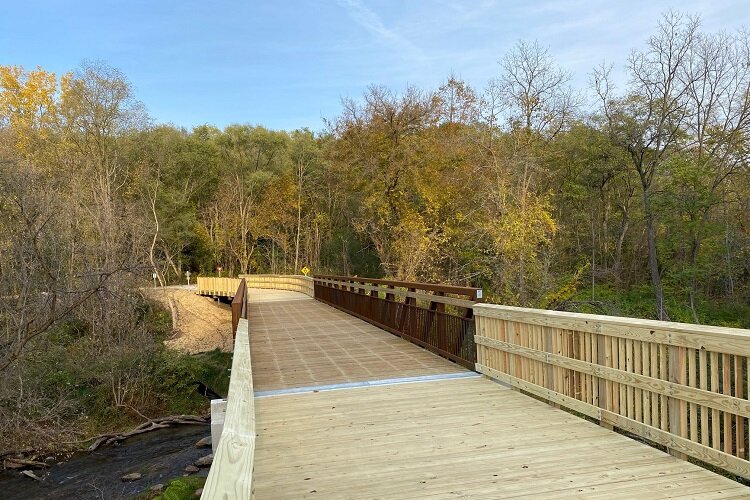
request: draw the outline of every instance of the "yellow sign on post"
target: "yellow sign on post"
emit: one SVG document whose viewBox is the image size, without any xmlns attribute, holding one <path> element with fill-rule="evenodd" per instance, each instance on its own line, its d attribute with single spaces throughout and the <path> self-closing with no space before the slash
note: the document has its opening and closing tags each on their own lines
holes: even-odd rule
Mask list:
<svg viewBox="0 0 750 500">
<path fill-rule="evenodd" d="M 301 270 L 304 276 L 308 276 L 311 270 L 306 266 L 304 266 Z"/>
</svg>

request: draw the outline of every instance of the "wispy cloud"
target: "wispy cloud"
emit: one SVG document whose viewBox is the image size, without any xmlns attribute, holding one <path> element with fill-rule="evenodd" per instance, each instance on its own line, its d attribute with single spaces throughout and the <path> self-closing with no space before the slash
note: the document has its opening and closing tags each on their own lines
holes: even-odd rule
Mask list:
<svg viewBox="0 0 750 500">
<path fill-rule="evenodd" d="M 351 19 L 366 30 L 375 35 L 378 42 L 391 47 L 416 62 L 426 62 L 428 59 L 424 51 L 415 44 L 394 30 L 386 26 L 377 14 L 358 0 L 339 0 L 338 3 L 344 8 Z"/>
</svg>

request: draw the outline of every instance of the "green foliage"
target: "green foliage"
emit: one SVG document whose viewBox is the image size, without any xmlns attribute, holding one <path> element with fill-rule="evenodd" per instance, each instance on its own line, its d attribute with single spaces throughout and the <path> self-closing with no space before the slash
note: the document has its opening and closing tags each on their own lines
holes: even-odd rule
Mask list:
<svg viewBox="0 0 750 500">
<path fill-rule="evenodd" d="M 163 492 L 155 495 L 147 492 L 137 496 L 136 499 L 141 500 L 188 500 L 196 498 L 195 491 L 204 486 L 206 481 L 206 477 L 192 476 L 174 479 L 165 484 Z"/>
<path fill-rule="evenodd" d="M 597 300 L 591 301 L 591 287 L 580 288 L 565 304 L 567 310 L 574 312 L 652 319 L 656 317 L 652 291 L 648 285 L 643 285 L 626 290 L 622 290 L 607 285 L 596 287 L 595 294 Z M 705 324 L 738 328 L 750 328 L 750 305 L 726 300 L 708 300 L 704 299 L 699 302 L 697 310 L 700 323 Z M 674 293 L 671 289 L 667 289 L 667 299 L 673 321 L 689 323 L 693 322 L 692 312 L 681 295 Z"/>
<path fill-rule="evenodd" d="M 539 303 L 539 307 L 545 309 L 556 309 L 575 295 L 585 273 L 587 273 L 590 268 L 590 263 L 586 263 L 585 265 L 578 268 L 571 278 L 564 283 L 561 287 L 545 295 L 541 302 Z"/>
<path fill-rule="evenodd" d="M 208 410 L 208 400 L 197 392 L 197 383 L 201 382 L 221 394 L 227 394 L 232 354 L 215 351 L 193 355 L 185 355 L 167 350 L 164 346 L 165 331 L 171 331 L 170 314 L 144 301 L 139 301 L 137 307 L 139 320 L 131 326 L 138 336 L 137 340 L 107 341 L 106 348 L 86 323 L 74 318 L 58 326 L 50 336 L 35 343 L 23 363 L 18 364 L 16 375 L 0 388 L 0 414 L 17 405 L 16 394 L 23 394 L 24 402 L 17 417 L 24 422 L 34 422 L 43 435 L 28 435 L 27 439 L 45 438 L 45 427 L 55 428 L 59 420 L 90 434 L 125 429 L 143 421 L 141 415 L 154 417 L 167 414 L 201 414 Z M 0 442 L 6 447 L 20 438 L 10 426 L 0 430 Z M 39 442 L 37 446 L 50 447 L 50 442 Z M 50 407 L 55 411 L 50 419 Z"/>
</svg>

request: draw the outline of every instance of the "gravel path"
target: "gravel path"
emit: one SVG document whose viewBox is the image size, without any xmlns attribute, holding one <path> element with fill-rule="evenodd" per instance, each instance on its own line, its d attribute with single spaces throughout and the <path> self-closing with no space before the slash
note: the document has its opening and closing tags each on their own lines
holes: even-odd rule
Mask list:
<svg viewBox="0 0 750 500">
<path fill-rule="evenodd" d="M 210 298 L 196 295 L 194 287 L 181 286 L 147 289 L 148 296 L 159 302 L 167 309 L 172 311 L 174 323 L 174 336 L 165 342 L 168 347 L 182 352 L 193 353 L 208 351 L 218 348 L 223 351 L 228 352 L 232 350 L 231 316 L 231 310 L 229 306 L 215 301 Z"/>
</svg>

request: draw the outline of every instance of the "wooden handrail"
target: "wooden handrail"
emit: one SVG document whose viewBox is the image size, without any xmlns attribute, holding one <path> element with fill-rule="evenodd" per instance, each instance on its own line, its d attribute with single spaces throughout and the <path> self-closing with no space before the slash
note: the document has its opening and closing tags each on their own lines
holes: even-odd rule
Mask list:
<svg viewBox="0 0 750 500">
<path fill-rule="evenodd" d="M 240 275 L 239 277 L 245 279 L 249 288 L 272 289 L 292 291 L 300 292 L 312 297 L 313 295 L 313 279 L 302 275 L 279 275 L 265 274 L 263 275 Z"/>
<path fill-rule="evenodd" d="M 222 432 L 201 497 L 203 499 L 237 498 L 248 499 L 252 497 L 253 467 L 256 435 L 255 428 L 254 396 L 247 319 L 243 318 L 239 320 L 235 342 L 225 418 Z"/>
<path fill-rule="evenodd" d="M 477 371 L 524 391 L 598 420 L 604 425 L 622 429 L 667 447 L 671 453 L 682 458 L 689 456 L 750 479 L 750 444 L 746 435 L 750 413 L 750 331 L 739 329 L 492 305 L 478 304 L 473 308 L 477 324 Z"/>
</svg>

